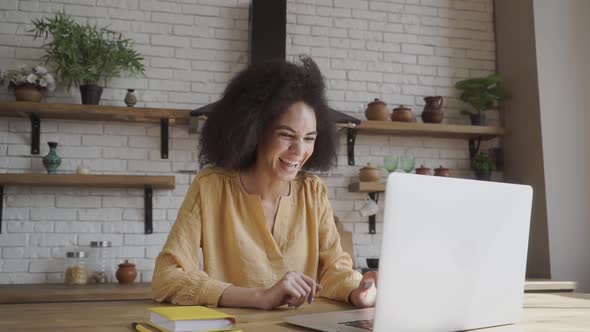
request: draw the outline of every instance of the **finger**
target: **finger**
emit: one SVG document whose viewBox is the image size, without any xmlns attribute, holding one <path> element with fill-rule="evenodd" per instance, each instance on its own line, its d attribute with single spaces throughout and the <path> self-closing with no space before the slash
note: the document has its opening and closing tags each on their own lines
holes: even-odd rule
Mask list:
<svg viewBox="0 0 590 332">
<path fill-rule="evenodd" d="M 307 294 L 303 288 L 294 280 L 289 284 L 289 287 L 291 291 L 292 299 L 290 302 L 291 304 L 296 305 L 300 302 L 305 300 L 306 294 Z"/>
<path fill-rule="evenodd" d="M 301 299 L 300 297 L 299 301 L 296 305 L 296 307 L 299 307 L 300 306 L 308 299 L 312 289 L 302 278 L 298 278 L 294 280 L 300 288 L 302 288 L 305 293 L 305 294 Z"/>
<path fill-rule="evenodd" d="M 307 295 L 307 300 L 310 305 L 315 297 L 315 296 L 317 288 L 317 281 L 304 274 L 300 274 L 300 275 L 303 280 L 308 286 L 310 290 Z"/>
</svg>

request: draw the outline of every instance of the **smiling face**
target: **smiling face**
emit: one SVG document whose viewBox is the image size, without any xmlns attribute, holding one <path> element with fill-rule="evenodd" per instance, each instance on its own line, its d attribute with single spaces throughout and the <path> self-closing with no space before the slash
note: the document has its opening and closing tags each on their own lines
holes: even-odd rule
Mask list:
<svg viewBox="0 0 590 332">
<path fill-rule="evenodd" d="M 275 121 L 266 128 L 262 139 L 258 148 L 257 155 L 256 167 L 262 170 L 274 180 L 287 181 L 293 180 L 301 168 L 313 153 L 315 141 L 317 135 L 316 128 L 316 119 L 315 114 L 312 108 L 303 102 L 298 102 L 291 105 L 288 110 Z"/>
</svg>

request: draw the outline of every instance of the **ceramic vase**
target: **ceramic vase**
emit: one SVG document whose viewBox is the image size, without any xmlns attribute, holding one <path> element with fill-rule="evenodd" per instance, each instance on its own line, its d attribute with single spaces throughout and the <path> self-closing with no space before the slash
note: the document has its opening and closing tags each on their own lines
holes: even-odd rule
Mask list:
<svg viewBox="0 0 590 332">
<path fill-rule="evenodd" d="M 124 99 L 125 104 L 129 107 L 134 107 L 134 106 L 137 102 L 137 98 L 135 94 L 134 93 L 134 89 L 127 89 L 127 93 Z"/>
<path fill-rule="evenodd" d="M 61 157 L 59 157 L 58 153 L 57 155 L 56 148 L 58 144 L 57 142 L 48 142 L 50 149 L 49 153 L 44 157 L 43 158 L 43 163 L 49 175 L 50 174 L 56 174 L 57 168 L 60 166 L 61 162 Z"/>
<path fill-rule="evenodd" d="M 20 85 L 15 88 L 15 97 L 16 101 L 35 102 L 37 103 L 41 101 L 42 97 L 42 95 L 41 91 L 37 88 L 33 86 L 27 85 Z"/>
</svg>

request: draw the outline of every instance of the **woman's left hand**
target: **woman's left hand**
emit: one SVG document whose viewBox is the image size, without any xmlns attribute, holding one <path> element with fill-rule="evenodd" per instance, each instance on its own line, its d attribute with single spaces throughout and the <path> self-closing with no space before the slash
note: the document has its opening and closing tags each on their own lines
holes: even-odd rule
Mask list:
<svg viewBox="0 0 590 332">
<path fill-rule="evenodd" d="M 364 274 L 362 279 L 358 287 L 351 292 L 349 296 L 349 301 L 355 306 L 361 308 L 373 307 L 375 304 L 377 292 L 377 272 L 373 271 L 369 271 Z"/>
</svg>

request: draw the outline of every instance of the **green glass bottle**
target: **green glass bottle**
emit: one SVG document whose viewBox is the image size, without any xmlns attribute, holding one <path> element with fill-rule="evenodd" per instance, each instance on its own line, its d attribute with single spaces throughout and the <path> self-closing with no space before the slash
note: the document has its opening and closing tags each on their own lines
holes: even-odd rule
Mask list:
<svg viewBox="0 0 590 332">
<path fill-rule="evenodd" d="M 58 144 L 57 142 L 48 142 L 50 149 L 49 153 L 44 157 L 43 158 L 43 163 L 49 175 L 50 174 L 56 174 L 57 168 L 60 166 L 61 162 L 61 157 L 58 156 L 56 152 L 56 148 Z"/>
</svg>

